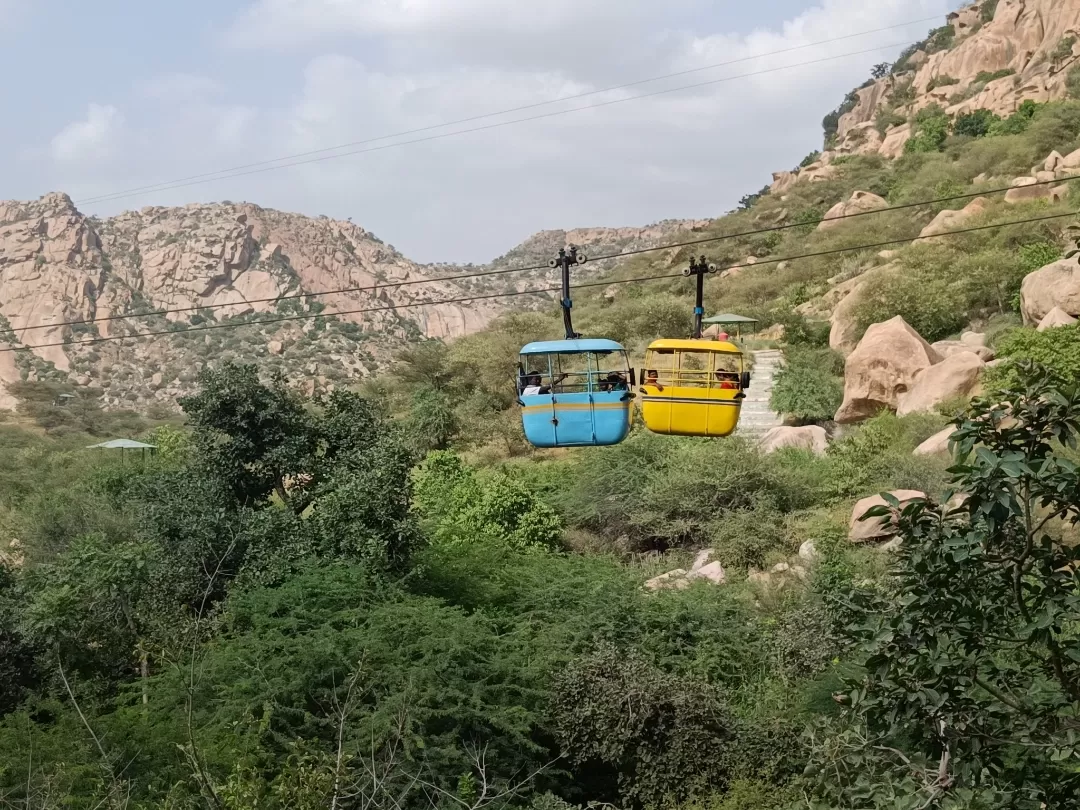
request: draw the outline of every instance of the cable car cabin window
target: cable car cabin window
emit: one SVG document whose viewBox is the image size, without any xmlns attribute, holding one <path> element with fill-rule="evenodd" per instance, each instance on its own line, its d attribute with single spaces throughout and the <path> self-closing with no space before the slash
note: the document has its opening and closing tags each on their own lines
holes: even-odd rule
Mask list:
<svg viewBox="0 0 1080 810">
<path fill-rule="evenodd" d="M 626 359 L 622 353 L 587 353 L 530 355 L 522 379 L 521 394 L 525 396 L 544 394 L 573 394 L 629 390 Z"/>
<path fill-rule="evenodd" d="M 715 389 L 738 389 L 741 369 L 741 356 L 730 352 L 691 351 L 687 350 L 654 350 L 649 353 L 648 368 L 646 372 L 646 384 L 657 384 L 668 387 Z"/>
</svg>

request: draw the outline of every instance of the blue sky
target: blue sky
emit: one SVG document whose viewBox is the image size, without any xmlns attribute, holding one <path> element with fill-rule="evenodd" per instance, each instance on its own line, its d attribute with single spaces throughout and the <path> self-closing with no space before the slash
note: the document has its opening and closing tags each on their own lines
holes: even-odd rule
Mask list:
<svg viewBox="0 0 1080 810">
<path fill-rule="evenodd" d="M 758 55 L 938 15 L 942 23 L 952 0 L 769 0 L 753 3 L 717 0 L 189 0 L 183 3 L 52 0 L 0 1 L 0 99 L 6 118 L 0 130 L 0 199 L 31 199 L 53 190 L 67 191 L 85 212 L 106 215 L 128 208 L 230 199 L 310 214 L 352 218 L 418 261 L 488 261 L 539 229 L 646 224 L 666 217 L 715 217 L 820 144 L 820 118 L 878 62 L 888 60 L 936 23 L 925 21 L 784 54 Z M 652 76 L 753 56 L 753 60 L 639 88 L 478 122 L 472 126 L 835 56 L 828 61 L 552 118 L 294 167 L 95 202 L 94 198 L 128 189 L 560 97 Z"/>
</svg>

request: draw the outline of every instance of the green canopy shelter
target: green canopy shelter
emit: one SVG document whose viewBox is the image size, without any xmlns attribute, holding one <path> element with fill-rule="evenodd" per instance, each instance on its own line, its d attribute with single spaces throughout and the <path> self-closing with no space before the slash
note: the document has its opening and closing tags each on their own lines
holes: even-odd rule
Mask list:
<svg viewBox="0 0 1080 810">
<path fill-rule="evenodd" d="M 157 448 L 156 445 L 148 444 L 128 439 L 116 439 L 90 446 L 89 449 L 120 449 L 122 462 L 123 463 L 127 450 L 140 450 L 142 458 L 145 460 L 147 450 L 149 450 L 151 457 Z"/>
<path fill-rule="evenodd" d="M 739 315 L 727 313 L 716 315 L 703 319 L 702 323 L 719 327 L 734 327 L 737 336 L 741 336 L 742 328 L 747 328 L 751 331 L 756 331 L 757 319 Z"/>
</svg>

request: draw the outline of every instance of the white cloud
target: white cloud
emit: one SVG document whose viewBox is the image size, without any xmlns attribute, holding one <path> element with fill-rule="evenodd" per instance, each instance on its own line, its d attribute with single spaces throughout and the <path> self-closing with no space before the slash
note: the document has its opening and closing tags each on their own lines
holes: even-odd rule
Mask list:
<svg viewBox="0 0 1080 810">
<path fill-rule="evenodd" d="M 69 124 L 52 138 L 50 144 L 52 156 L 56 161 L 71 162 L 103 157 L 108 154 L 115 138 L 123 123 L 119 111 L 115 106 L 90 103 L 84 119 Z"/>
<path fill-rule="evenodd" d="M 767 182 L 771 171 L 790 167 L 821 143 L 820 118 L 869 75 L 870 66 L 894 56 L 899 47 L 848 57 L 851 52 L 915 41 L 932 25 L 928 22 L 772 56 L 759 56 L 946 12 L 949 0 L 821 0 L 780 25 L 740 35 L 727 30 L 727 17 L 702 0 L 676 0 L 665 5 L 651 0 L 552 0 L 548 3 L 484 0 L 255 0 L 230 36 L 235 43 L 248 37 L 275 58 L 273 43 L 291 38 L 311 49 L 293 83 L 276 81 L 271 103 L 236 102 L 233 87 L 216 92 L 212 82 L 165 76 L 152 85 L 176 103 L 163 105 L 142 87 L 144 107 L 125 109 L 134 133 L 125 143 L 122 186 L 91 175 L 85 166 L 72 165 L 63 185 L 77 198 L 433 125 L 574 94 L 649 76 L 753 57 L 747 61 L 670 80 L 406 136 L 408 141 L 714 79 L 731 78 L 713 85 L 487 130 L 123 199 L 94 209 L 104 214 L 125 207 L 227 198 L 308 213 L 351 217 L 418 260 L 485 261 L 541 228 L 643 224 L 663 218 L 716 216 Z M 774 69 L 829 57 L 841 58 L 790 69 Z M 670 10 L 696 14 L 692 24 Z M 385 147 L 380 141 L 355 148 Z"/>
<path fill-rule="evenodd" d="M 140 94 L 146 98 L 169 102 L 178 102 L 198 100 L 221 95 L 224 91 L 224 86 L 216 80 L 206 76 L 179 72 L 173 72 L 138 81 L 136 87 Z"/>
</svg>

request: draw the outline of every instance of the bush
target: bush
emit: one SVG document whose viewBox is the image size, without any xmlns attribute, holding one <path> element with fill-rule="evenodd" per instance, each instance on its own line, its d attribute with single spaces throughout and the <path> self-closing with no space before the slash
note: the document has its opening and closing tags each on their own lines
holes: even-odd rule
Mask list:
<svg viewBox="0 0 1080 810">
<path fill-rule="evenodd" d="M 950 121 L 949 117 L 939 105 L 933 104 L 919 111 L 914 120 L 914 135 L 905 145 L 905 154 L 927 153 L 940 151 L 944 145 L 949 133 Z"/>
<path fill-rule="evenodd" d="M 1007 68 L 996 71 L 982 71 L 977 74 L 973 81 L 973 85 L 983 85 L 992 81 L 1015 74 L 1015 69 Z"/>
<path fill-rule="evenodd" d="M 1050 58 L 1056 62 L 1067 59 L 1072 56 L 1073 48 L 1076 42 L 1076 36 L 1066 36 L 1061 39 L 1053 52 L 1051 53 Z"/>
<path fill-rule="evenodd" d="M 1039 106 L 1030 99 L 1023 102 L 1016 112 L 992 126 L 988 134 L 993 136 L 1021 134 L 1027 130 L 1036 114 Z"/>
<path fill-rule="evenodd" d="M 946 75 L 941 75 L 933 78 L 928 84 L 928 90 L 933 90 L 940 87 L 951 86 L 959 84 L 959 79 Z"/>
<path fill-rule="evenodd" d="M 770 402 L 772 409 L 776 412 L 792 416 L 802 423 L 820 422 L 831 419 L 843 400 L 843 385 L 842 381 L 843 361 L 840 355 L 830 349 L 815 349 L 787 350 L 785 363 L 776 376 Z"/>
<path fill-rule="evenodd" d="M 735 722 L 716 688 L 702 681 L 667 674 L 640 657 L 605 644 L 594 653 L 574 662 L 558 676 L 552 694 L 552 707 L 557 737 L 573 765 L 590 773 L 590 781 L 605 779 L 614 782 L 623 807 L 659 807 L 666 801 L 681 801 L 704 796 L 726 785 L 731 778 L 722 767 L 728 750 L 735 742 Z"/>
<path fill-rule="evenodd" d="M 1066 78 L 1066 89 L 1070 99 L 1080 100 L 1080 64 L 1070 69 Z"/>
<path fill-rule="evenodd" d="M 983 0 L 979 7 L 980 13 L 980 20 L 984 23 L 991 22 L 994 18 L 999 0 Z"/>
<path fill-rule="evenodd" d="M 559 545 L 561 525 L 558 516 L 525 485 L 499 472 L 483 480 L 454 453 L 447 451 L 435 451 L 414 472 L 414 508 L 424 518 L 435 542 L 447 544 L 466 543 L 474 541 L 504 542 L 517 549 L 555 548 Z"/>
<path fill-rule="evenodd" d="M 995 124 L 1001 121 L 1000 116 L 986 108 L 981 108 L 972 112 L 958 116 L 954 125 L 954 134 L 960 136 L 968 136 L 976 138 L 986 136 Z"/>
<path fill-rule="evenodd" d="M 1054 377 L 1063 384 L 1069 385 L 1080 382 L 1080 325 L 1068 325 L 1039 332 L 1033 329 L 1016 329 L 1001 336 L 996 344 L 997 357 L 1012 361 L 1033 360 L 1049 368 Z M 1014 387 L 1020 382 L 1015 362 L 1009 362 L 989 370 L 986 377 L 986 387 L 997 389 Z"/>
<path fill-rule="evenodd" d="M 901 271 L 868 279 L 860 293 L 860 299 L 854 308 L 854 316 L 861 330 L 899 315 L 930 343 L 944 338 L 966 325 L 968 319 L 964 290 L 952 280 L 933 272 L 917 270 L 913 273 Z"/>
<path fill-rule="evenodd" d="M 875 126 L 879 133 L 883 135 L 891 128 L 906 123 L 907 119 L 891 107 L 882 107 L 878 112 L 875 119 Z"/>
</svg>

